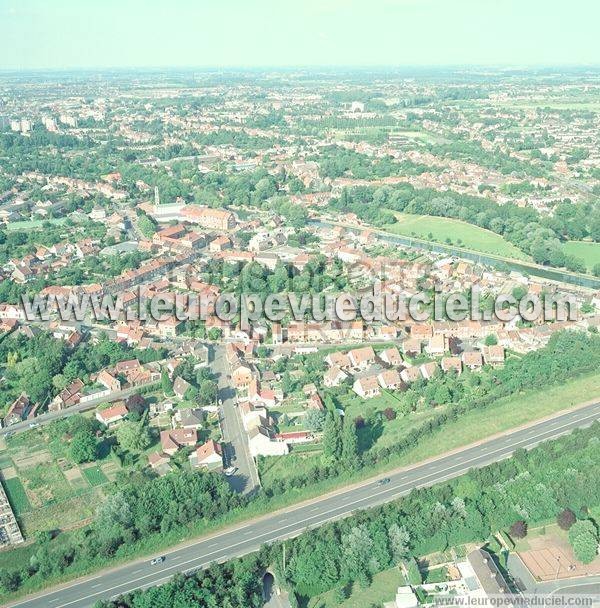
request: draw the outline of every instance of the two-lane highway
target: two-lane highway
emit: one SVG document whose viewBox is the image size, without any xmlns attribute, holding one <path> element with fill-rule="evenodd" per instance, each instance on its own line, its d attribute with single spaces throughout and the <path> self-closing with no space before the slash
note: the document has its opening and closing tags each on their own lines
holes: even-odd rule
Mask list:
<svg viewBox="0 0 600 608">
<path fill-rule="evenodd" d="M 165 582 L 175 573 L 192 571 L 206 566 L 213 561 L 222 561 L 254 551 L 262 544 L 299 535 L 308 528 L 347 516 L 356 510 L 372 507 L 392 500 L 406 494 L 415 488 L 429 486 L 463 474 L 473 467 L 481 467 L 509 456 L 517 449 L 533 447 L 539 443 L 562 435 L 576 428 L 588 426 L 600 417 L 600 403 L 595 403 L 532 424 L 466 447 L 408 468 L 388 473 L 389 482 L 381 485 L 374 479 L 271 514 L 192 542 L 166 553 L 166 561 L 153 567 L 148 559 L 127 564 L 13 604 L 25 608 L 84 608 L 101 599 L 109 599 L 138 588 L 144 588 Z"/>
</svg>

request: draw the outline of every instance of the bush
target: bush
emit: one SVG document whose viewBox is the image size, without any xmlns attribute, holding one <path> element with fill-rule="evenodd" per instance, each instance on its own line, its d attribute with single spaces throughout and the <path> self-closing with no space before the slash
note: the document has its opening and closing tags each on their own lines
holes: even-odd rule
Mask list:
<svg viewBox="0 0 600 608">
<path fill-rule="evenodd" d="M 385 417 L 388 421 L 394 420 L 397 416 L 396 411 L 392 408 L 389 407 L 385 409 L 383 413 Z"/>
<path fill-rule="evenodd" d="M 587 564 L 593 561 L 598 554 L 598 534 L 595 524 L 590 520 L 582 520 L 574 523 L 569 530 L 569 540 L 574 552 L 576 558 L 583 563 Z"/>
<path fill-rule="evenodd" d="M 528 530 L 528 526 L 526 522 L 522 520 L 517 520 L 519 521 L 514 522 L 510 528 L 509 535 L 514 538 L 521 539 L 526 538 Z"/>
<path fill-rule="evenodd" d="M 566 507 L 557 517 L 557 523 L 561 529 L 565 530 L 569 530 L 572 526 L 577 520 L 575 513 L 570 509 Z"/>
</svg>

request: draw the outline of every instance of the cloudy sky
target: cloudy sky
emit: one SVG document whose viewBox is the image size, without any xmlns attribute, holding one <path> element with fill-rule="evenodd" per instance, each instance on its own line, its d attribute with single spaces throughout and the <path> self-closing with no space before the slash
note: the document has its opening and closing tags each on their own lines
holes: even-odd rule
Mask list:
<svg viewBox="0 0 600 608">
<path fill-rule="evenodd" d="M 493 64 L 528 65 L 600 64 L 600 2 L 594 0 L 357 0 L 0 0 L 0 69 L 157 66 L 404 65 Z"/>
</svg>

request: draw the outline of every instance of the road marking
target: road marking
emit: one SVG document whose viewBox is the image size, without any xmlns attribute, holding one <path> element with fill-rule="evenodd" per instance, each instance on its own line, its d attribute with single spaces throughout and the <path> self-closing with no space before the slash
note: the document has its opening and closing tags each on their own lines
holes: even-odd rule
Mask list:
<svg viewBox="0 0 600 608">
<path fill-rule="evenodd" d="M 323 524 L 333 520 L 341 518 L 352 513 L 356 507 L 349 509 L 348 507 L 385 494 L 389 494 L 389 499 L 391 500 L 401 496 L 414 488 L 430 486 L 431 482 L 423 482 L 423 480 L 443 472 L 460 467 L 457 471 L 443 475 L 433 483 L 441 482 L 455 477 L 468 471 L 470 467 L 466 466 L 469 462 L 482 460 L 481 466 L 485 466 L 495 460 L 489 457 L 498 453 L 503 457 L 510 455 L 511 451 L 508 447 L 502 447 L 486 452 L 485 448 L 497 441 L 502 444 L 506 442 L 491 439 L 486 443 L 477 446 L 478 450 L 475 456 L 467 460 L 463 463 L 451 465 L 439 471 L 421 476 L 414 479 L 394 488 L 387 488 L 379 492 L 372 493 L 368 496 L 332 508 L 320 514 L 322 516 L 330 514 L 341 509 L 348 509 L 346 510 L 319 521 L 318 524 Z M 317 515 L 308 517 L 293 524 L 289 524 L 279 528 L 256 535 L 255 540 L 265 537 L 270 542 L 284 538 L 289 538 L 290 532 L 287 532 L 274 537 L 271 535 L 291 527 L 297 526 L 300 528 L 291 532 L 292 533 L 301 533 L 304 528 L 309 526 L 304 525 Z M 222 557 L 228 559 L 236 555 L 231 555 L 231 550 L 237 547 L 248 543 L 247 539 L 225 546 L 221 549 L 192 558 L 183 563 L 166 568 L 160 572 L 165 572 L 197 561 L 219 553 L 226 552 Z M 564 429 L 573 430 L 572 422 L 555 427 L 543 430 L 537 435 L 541 441 L 548 440 L 564 434 Z M 126 582 L 100 592 L 96 592 L 75 600 L 61 604 L 59 608 L 63 608 L 78 602 L 82 599 L 88 599 L 110 591 L 124 587 L 130 587 L 121 593 L 139 588 L 144 585 L 137 585 L 131 588 L 131 582 Z M 599 415 L 598 411 L 583 417 L 578 420 L 579 424 L 597 419 Z M 51 592 L 44 595 L 39 595 L 35 597 L 13 605 L 14 606 L 22 605 L 57 592 Z M 431 467 L 431 465 L 417 465 L 412 468 L 413 472 L 425 471 Z M 521 443 L 531 444 L 529 439 L 523 438 L 513 443 L 512 448 Z M 239 532 L 241 530 L 236 530 L 222 533 L 219 537 L 222 539 L 228 536 Z M 451 459 L 450 455 L 438 457 L 437 464 L 443 464 L 444 460 Z M 136 583 L 154 576 L 154 572 L 139 578 Z M 148 585 L 156 585 L 163 580 L 167 580 L 172 576 L 171 575 L 157 580 Z M 200 548 L 204 541 L 199 541 L 187 548 Z M 80 585 L 87 585 L 89 581 L 75 582 L 68 588 Z M 550 421 L 546 421 L 536 424 L 538 431 Z M 343 493 L 324 499 L 326 500 L 343 497 Z M 199 563 L 196 568 L 197 569 L 213 560 Z M 359 485 L 359 487 L 349 491 L 348 494 L 364 487 Z M 512 435 L 517 435 L 520 431 L 514 431 Z M 244 535 L 254 532 L 250 529 Z M 557 422 L 561 422 L 565 418 L 561 417 Z M 298 508 L 295 511 L 301 512 L 302 508 Z M 368 480 L 365 485 L 372 482 Z M 391 489 L 396 493 L 390 493 Z M 289 512 L 293 515 L 294 511 Z"/>
</svg>

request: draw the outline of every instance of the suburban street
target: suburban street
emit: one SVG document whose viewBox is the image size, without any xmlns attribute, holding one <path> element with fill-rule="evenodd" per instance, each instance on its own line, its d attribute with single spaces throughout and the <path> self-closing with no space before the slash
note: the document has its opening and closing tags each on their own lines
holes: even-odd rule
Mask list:
<svg viewBox="0 0 600 608">
<path fill-rule="evenodd" d="M 226 465 L 235 467 L 237 471 L 231 476 L 227 478 L 233 488 L 237 491 L 244 493 L 249 493 L 259 486 L 259 477 L 254 461 L 250 454 L 247 437 L 235 399 L 235 391 L 228 380 L 229 367 L 225 355 L 225 348 L 221 345 L 211 346 L 211 360 L 210 365 L 213 372 L 217 377 L 218 385 L 218 397 L 223 402 L 219 409 L 219 413 L 223 435 Z"/>
<path fill-rule="evenodd" d="M 34 418 L 17 423 L 0 429 L 0 436 L 10 435 L 28 430 L 31 428 L 44 425 L 56 420 L 70 416 L 76 413 L 80 413 L 94 409 L 101 403 L 107 403 L 126 398 L 134 394 L 138 393 L 143 389 L 158 383 L 156 381 L 145 384 L 110 393 L 109 395 L 105 395 L 55 412 L 47 412 L 39 415 Z"/>
<path fill-rule="evenodd" d="M 213 561 L 222 561 L 257 550 L 261 544 L 296 536 L 306 530 L 349 515 L 356 510 L 372 507 L 395 499 L 410 492 L 414 488 L 429 486 L 456 477 L 475 467 L 480 467 L 507 457 L 517 448 L 530 448 L 541 442 L 564 434 L 576 428 L 588 426 L 600 417 L 600 401 L 517 429 L 412 466 L 379 476 L 390 478 L 388 483 L 380 484 L 376 478 L 273 513 L 191 542 L 165 553 L 165 561 L 153 567 L 150 563 L 151 556 L 65 585 L 12 604 L 26 608 L 82 608 L 93 605 L 98 600 L 109 599 L 138 588 L 144 588 L 165 582 L 177 572 L 189 572 L 206 566 Z"/>
</svg>

